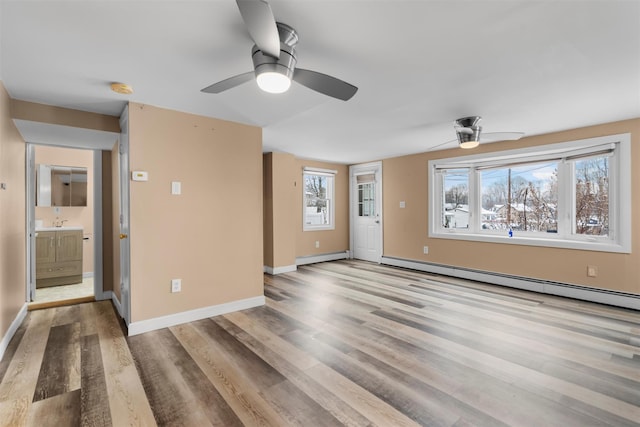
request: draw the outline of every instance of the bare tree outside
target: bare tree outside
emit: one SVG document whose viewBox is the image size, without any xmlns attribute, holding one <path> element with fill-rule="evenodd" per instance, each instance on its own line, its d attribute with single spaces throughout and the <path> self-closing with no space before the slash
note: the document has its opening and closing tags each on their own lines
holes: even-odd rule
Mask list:
<svg viewBox="0 0 640 427">
<path fill-rule="evenodd" d="M 329 201 L 327 197 L 328 185 L 328 177 L 323 175 L 304 174 L 305 196 L 305 223 L 308 225 L 325 225 L 329 224 Z"/>
<path fill-rule="evenodd" d="M 505 230 L 511 229 L 522 231 L 549 232 L 557 232 L 557 164 L 553 162 L 493 169 L 481 172 L 482 190 L 482 203 L 483 213 L 482 229 Z"/>
<path fill-rule="evenodd" d="M 575 162 L 575 212 L 576 216 L 575 220 L 576 234 L 595 235 L 603 236 L 609 234 L 609 161 L 608 157 L 598 157 L 580 160 Z"/>
</svg>

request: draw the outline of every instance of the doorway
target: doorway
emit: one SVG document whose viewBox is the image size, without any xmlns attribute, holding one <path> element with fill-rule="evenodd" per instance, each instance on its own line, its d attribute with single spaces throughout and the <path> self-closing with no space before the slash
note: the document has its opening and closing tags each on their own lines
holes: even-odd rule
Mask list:
<svg viewBox="0 0 640 427">
<path fill-rule="evenodd" d="M 102 267 L 101 246 L 101 224 L 100 219 L 101 201 L 101 166 L 100 151 L 95 150 L 35 144 L 28 144 L 27 155 L 28 226 L 29 242 L 28 247 L 29 263 L 27 300 L 31 309 L 93 300 L 102 296 L 101 271 Z"/>
<path fill-rule="evenodd" d="M 353 258 L 379 263 L 382 256 L 383 239 L 382 226 L 382 161 L 350 166 L 350 239 L 351 253 Z"/>
</svg>

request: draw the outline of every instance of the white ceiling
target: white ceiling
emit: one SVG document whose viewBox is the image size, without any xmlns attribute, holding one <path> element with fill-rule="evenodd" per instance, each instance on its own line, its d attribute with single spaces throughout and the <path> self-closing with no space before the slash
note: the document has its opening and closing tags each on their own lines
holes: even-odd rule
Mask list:
<svg viewBox="0 0 640 427">
<path fill-rule="evenodd" d="M 250 51 L 253 44 L 246 31 L 234 0 L 200 1 L 55 1 L 2 0 L 0 4 L 0 75 L 12 98 L 119 116 L 127 100 L 264 127 L 264 151 L 285 151 L 299 156 L 348 164 L 425 151 L 454 138 L 453 120 L 468 115 L 483 115 L 484 132 L 521 131 L 533 135 L 640 116 L 640 1 L 591 0 L 539 1 L 447 1 L 320 0 L 270 1 L 276 19 L 294 27 L 299 32 L 298 66 L 329 74 L 360 87 L 358 93 L 347 103 L 327 97 L 294 83 L 290 91 L 281 95 L 262 94 L 253 81 L 218 95 L 200 93 L 200 89 L 218 81 L 252 69 Z M 111 81 L 123 81 L 133 86 L 135 93 L 126 97 L 109 91 Z M 455 142 L 439 148 L 454 148 Z"/>
</svg>

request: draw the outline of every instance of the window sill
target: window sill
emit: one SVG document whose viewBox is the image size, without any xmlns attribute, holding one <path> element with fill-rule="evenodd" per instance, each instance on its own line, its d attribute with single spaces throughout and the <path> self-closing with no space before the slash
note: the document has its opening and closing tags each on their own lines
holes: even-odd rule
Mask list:
<svg viewBox="0 0 640 427">
<path fill-rule="evenodd" d="M 303 231 L 324 231 L 335 230 L 335 226 L 305 226 L 304 228 L 303 226 Z"/>
<path fill-rule="evenodd" d="M 506 235 L 493 235 L 468 233 L 456 231 L 450 232 L 429 233 L 429 238 L 437 238 L 459 240 L 507 244 L 558 248 L 592 251 L 620 253 L 631 253 L 631 248 L 611 241 L 597 241 L 571 240 L 559 238 L 550 238 L 526 236 L 519 235 L 515 232 L 513 238 Z"/>
</svg>

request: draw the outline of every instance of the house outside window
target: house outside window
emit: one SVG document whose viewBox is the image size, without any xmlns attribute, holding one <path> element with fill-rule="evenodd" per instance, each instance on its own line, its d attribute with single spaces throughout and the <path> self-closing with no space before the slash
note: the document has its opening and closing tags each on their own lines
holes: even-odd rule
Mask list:
<svg viewBox="0 0 640 427">
<path fill-rule="evenodd" d="M 304 193 L 303 200 L 303 230 L 307 231 L 312 230 L 326 230 L 335 228 L 334 217 L 335 208 L 334 203 L 335 196 L 334 191 L 335 175 L 336 171 L 312 168 L 305 168 L 303 175 L 303 189 Z"/>
<path fill-rule="evenodd" d="M 630 253 L 630 135 L 624 134 L 529 148 L 446 159 L 429 161 L 429 237 L 457 239 L 616 252 Z"/>
</svg>

